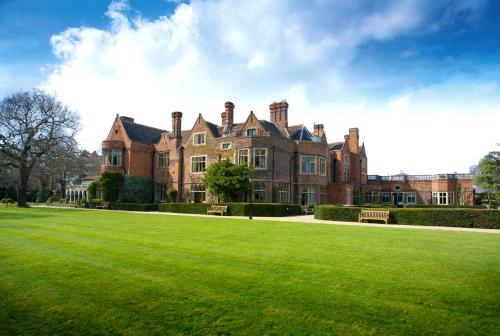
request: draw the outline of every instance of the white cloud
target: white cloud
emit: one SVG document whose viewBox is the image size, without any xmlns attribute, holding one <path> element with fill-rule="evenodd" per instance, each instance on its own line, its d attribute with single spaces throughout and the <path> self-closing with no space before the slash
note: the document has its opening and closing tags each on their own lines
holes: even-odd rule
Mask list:
<svg viewBox="0 0 500 336">
<path fill-rule="evenodd" d="M 218 123 L 224 100 L 233 100 L 237 109 L 236 120 L 243 120 L 252 108 L 260 118 L 268 118 L 267 106 L 271 100 L 286 98 L 290 103 L 290 120 L 312 126 L 313 122 L 324 122 L 331 140 L 341 140 L 348 127 L 358 126 L 367 145 L 371 173 L 397 172 L 401 169 L 413 172 L 464 170 L 488 149 L 493 137 L 471 129 L 470 125 L 481 122 L 490 132 L 492 126 L 484 121 L 500 115 L 490 110 L 499 94 L 497 83 L 478 83 L 465 79 L 463 89 L 449 82 L 420 90 L 403 89 L 388 100 L 372 99 L 353 91 L 349 66 L 360 45 L 369 40 L 387 40 L 413 32 L 433 22 L 439 30 L 440 22 L 435 14 L 448 9 L 450 4 L 460 4 L 445 20 L 464 12 L 475 13 L 484 9 L 466 1 L 444 1 L 438 6 L 429 1 L 379 1 L 366 10 L 361 1 L 250 1 L 222 0 L 218 1 L 194 1 L 189 4 L 179 4 L 173 15 L 150 20 L 140 17 L 129 18 L 130 7 L 127 2 L 112 2 L 106 14 L 110 21 L 109 30 L 89 27 L 69 28 L 51 38 L 54 53 L 59 59 L 44 87 L 57 93 L 60 98 L 82 114 L 84 128 L 79 140 L 88 148 L 98 148 L 101 140 L 106 136 L 115 114 L 133 116 L 138 122 L 170 130 L 170 111 L 184 111 L 184 128 L 190 128 L 199 112 L 208 119 Z M 456 154 L 452 160 L 441 160 L 443 150 Z M 476 88 L 473 104 L 467 98 L 472 85 Z M 449 102 L 456 89 L 464 94 Z M 435 155 L 433 163 L 423 158 L 429 155 Z M 465 149 L 469 152 L 455 153 L 456 148 Z M 388 157 L 388 151 L 399 154 Z"/>
</svg>

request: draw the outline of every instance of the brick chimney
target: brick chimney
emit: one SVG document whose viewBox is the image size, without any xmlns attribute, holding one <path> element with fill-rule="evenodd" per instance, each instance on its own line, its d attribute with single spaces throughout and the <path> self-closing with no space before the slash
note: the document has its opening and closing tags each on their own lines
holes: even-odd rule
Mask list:
<svg viewBox="0 0 500 336">
<path fill-rule="evenodd" d="M 349 131 L 348 140 L 350 152 L 357 154 L 359 153 L 359 132 L 358 128 L 349 128 Z"/>
<path fill-rule="evenodd" d="M 321 138 L 324 134 L 324 125 L 322 124 L 314 124 L 314 130 L 313 135 L 314 135 Z"/>
<path fill-rule="evenodd" d="M 276 124 L 279 128 L 283 129 L 288 127 L 288 106 L 289 106 L 285 99 L 279 102 L 274 102 L 269 105 L 270 111 L 270 121 Z"/>
<path fill-rule="evenodd" d="M 175 111 L 177 112 L 172 112 L 172 133 L 176 138 L 180 138 L 182 137 L 181 133 L 182 117 L 182 112 L 181 112 Z"/>
<path fill-rule="evenodd" d="M 226 103 L 225 101 L 225 112 L 221 113 L 222 125 L 223 126 L 227 124 L 228 126 L 232 126 L 234 122 L 234 107 L 235 105 L 231 102 L 227 101 Z"/>
</svg>

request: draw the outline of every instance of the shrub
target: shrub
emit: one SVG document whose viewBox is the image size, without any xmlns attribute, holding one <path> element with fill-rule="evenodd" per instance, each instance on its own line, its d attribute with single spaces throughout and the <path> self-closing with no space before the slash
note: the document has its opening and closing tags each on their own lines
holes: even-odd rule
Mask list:
<svg viewBox="0 0 500 336">
<path fill-rule="evenodd" d="M 52 192 L 48 190 L 39 190 L 37 194 L 36 203 L 44 203 L 48 201 L 48 199 L 52 194 Z"/>
<path fill-rule="evenodd" d="M 126 175 L 124 179 L 122 190 L 122 203 L 149 203 L 152 201 L 153 191 L 153 181 L 150 177 L 134 176 Z"/>
<path fill-rule="evenodd" d="M 172 189 L 168 189 L 166 193 L 167 195 L 168 202 L 170 202 L 175 203 L 177 200 L 177 195 L 178 193 L 176 189 L 170 188 Z"/>
<path fill-rule="evenodd" d="M 100 180 L 102 191 L 102 199 L 107 202 L 116 202 L 118 198 L 119 193 L 123 183 L 124 177 L 123 173 L 113 172 L 105 172 L 101 174 Z"/>
<path fill-rule="evenodd" d="M 343 221 L 356 222 L 358 221 L 358 215 L 361 211 L 361 207 L 346 207 L 323 205 L 317 205 L 315 213 L 315 218 L 320 219 L 339 221 Z"/>
<path fill-rule="evenodd" d="M 114 202 L 110 202 L 109 205 L 109 209 L 112 210 L 117 210 L 136 211 L 158 211 L 158 203 L 128 203 Z"/>
<path fill-rule="evenodd" d="M 390 210 L 390 215 L 389 222 L 394 224 L 409 225 L 441 226 L 456 227 L 483 228 L 500 229 L 500 211 L 496 210 L 476 209 L 429 208 L 425 209 L 421 208 L 393 208 L 389 209 L 385 208 L 384 210 Z M 316 214 L 316 218 L 320 219 L 357 222 L 359 214 L 362 208 L 358 207 L 345 207 L 322 205 L 317 207 Z"/>
<path fill-rule="evenodd" d="M 87 189 L 88 197 L 89 199 L 93 199 L 96 198 L 97 186 L 98 185 L 94 182 L 92 182 L 88 185 Z"/>
</svg>

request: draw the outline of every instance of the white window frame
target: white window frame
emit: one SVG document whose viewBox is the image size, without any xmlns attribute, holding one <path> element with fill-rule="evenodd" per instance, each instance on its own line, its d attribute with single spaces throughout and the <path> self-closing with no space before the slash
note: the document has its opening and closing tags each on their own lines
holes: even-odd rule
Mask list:
<svg viewBox="0 0 500 336">
<path fill-rule="evenodd" d="M 193 133 L 193 146 L 201 146 L 206 144 L 206 132 L 196 132 L 198 133 Z M 203 142 L 197 143 L 196 141 L 198 137 L 196 137 L 201 135 L 203 135 Z"/>
<path fill-rule="evenodd" d="M 300 155 L 300 169 L 301 175 L 316 175 L 316 170 L 317 160 L 316 156 L 308 155 Z M 313 159 L 306 164 L 309 164 L 311 168 L 312 166 L 312 172 L 308 172 L 304 171 L 304 159 L 306 158 L 311 158 Z"/>
<path fill-rule="evenodd" d="M 250 129 L 246 129 L 245 134 L 248 137 L 253 137 L 257 136 L 257 129 L 255 128 L 248 128 Z M 253 135 L 249 135 L 249 131 L 253 131 L 254 133 Z"/>
<path fill-rule="evenodd" d="M 206 171 L 207 167 L 207 155 L 197 155 L 195 156 L 191 156 L 191 173 L 195 174 L 204 173 Z M 193 171 L 193 159 L 196 158 L 200 158 L 203 157 L 205 162 L 205 169 L 202 171 Z"/>
<path fill-rule="evenodd" d="M 231 144 L 232 146 L 231 142 L 222 142 L 221 145 L 221 150 L 230 150 L 231 148 Z M 224 148 L 224 145 L 228 145 L 227 148 Z"/>
<path fill-rule="evenodd" d="M 200 194 L 202 195 L 202 199 L 201 203 L 206 203 L 207 199 L 207 196 L 206 189 L 203 184 L 191 184 L 190 189 L 190 199 L 191 203 L 195 203 L 195 198 L 196 200 L 195 194 L 199 193 Z"/>
<path fill-rule="evenodd" d="M 290 184 L 288 183 L 278 183 L 277 188 L 277 199 L 278 203 L 290 203 Z"/>
<path fill-rule="evenodd" d="M 386 204 L 391 203 L 391 193 L 389 192 L 382 192 L 381 195 L 381 202 L 382 204 Z M 384 196 L 387 196 L 387 200 L 384 200 Z"/>
<path fill-rule="evenodd" d="M 256 170 L 266 170 L 267 168 L 267 159 L 268 149 L 266 148 L 254 148 L 253 151 L 253 165 Z M 261 151 L 262 149 L 264 152 L 264 156 L 263 154 L 264 160 L 264 167 L 257 167 L 256 164 L 257 160 L 256 159 L 257 155 L 257 151 Z M 262 157 L 262 155 L 260 155 L 258 156 Z"/>
<path fill-rule="evenodd" d="M 123 165 L 123 158 L 124 154 L 122 149 L 106 149 L 104 150 L 103 151 L 103 160 L 104 166 L 122 167 Z M 115 162 L 114 164 L 115 160 L 114 158 L 116 158 L 116 165 Z"/>
<path fill-rule="evenodd" d="M 449 192 L 441 192 L 437 191 L 439 192 L 432 192 L 432 204 L 437 205 L 448 205 L 453 204 L 454 199 L 453 198 L 453 193 Z"/>
<path fill-rule="evenodd" d="M 417 193 L 415 192 L 407 192 L 406 197 L 406 203 L 409 204 L 417 204 Z M 412 199 L 412 201 L 409 200 Z"/>
<path fill-rule="evenodd" d="M 236 152 L 236 156 L 237 154 L 236 160 L 238 164 L 246 164 L 248 167 L 250 163 L 250 155 L 249 150 L 248 148 L 244 149 L 246 148 L 242 149 L 238 149 Z M 247 160 L 246 162 L 241 162 L 240 157 L 240 152 L 242 152 L 245 151 L 246 153 L 247 154 L 243 156 L 246 156 Z"/>
<path fill-rule="evenodd" d="M 325 157 L 319 156 L 318 157 L 318 169 L 319 175 L 324 176 L 328 175 L 327 174 L 327 162 Z"/>
</svg>

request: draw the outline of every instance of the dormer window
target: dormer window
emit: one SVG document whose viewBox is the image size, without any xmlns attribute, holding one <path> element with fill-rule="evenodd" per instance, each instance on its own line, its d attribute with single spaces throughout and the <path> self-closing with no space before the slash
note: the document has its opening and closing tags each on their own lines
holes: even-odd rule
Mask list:
<svg viewBox="0 0 500 336">
<path fill-rule="evenodd" d="M 246 136 L 251 137 L 252 137 L 256 136 L 257 132 L 258 131 L 254 128 L 250 129 L 247 129 L 246 132 Z"/>
<path fill-rule="evenodd" d="M 205 133 L 194 133 L 193 136 L 193 144 L 194 146 L 205 145 L 206 141 Z"/>
</svg>

